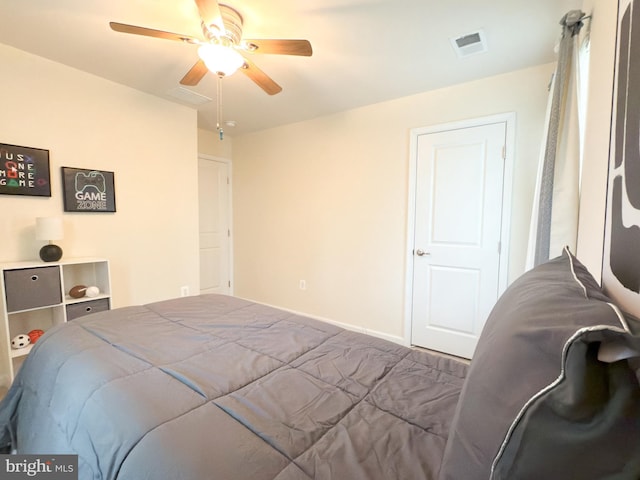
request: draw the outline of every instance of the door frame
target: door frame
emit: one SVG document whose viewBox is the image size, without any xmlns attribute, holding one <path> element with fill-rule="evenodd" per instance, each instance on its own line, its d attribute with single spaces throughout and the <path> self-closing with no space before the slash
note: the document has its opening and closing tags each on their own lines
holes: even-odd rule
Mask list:
<svg viewBox="0 0 640 480">
<path fill-rule="evenodd" d="M 234 279 L 234 262 L 233 237 L 234 233 L 233 222 L 232 194 L 233 180 L 232 162 L 231 159 L 200 153 L 198 153 L 198 160 L 214 161 L 226 164 L 228 168 L 228 178 L 229 178 L 227 203 L 228 207 L 229 230 L 230 230 L 228 238 L 229 266 L 229 280 L 231 284 L 229 290 L 229 295 L 234 295 L 234 288 L 235 284 Z M 200 246 L 198 240 L 198 255 L 200 255 Z"/>
<path fill-rule="evenodd" d="M 415 208 L 417 183 L 417 169 L 418 137 L 422 135 L 480 126 L 497 123 L 506 123 L 506 128 L 504 170 L 502 204 L 502 219 L 501 223 L 499 279 L 498 294 L 502 295 L 508 284 L 509 247 L 512 201 L 513 172 L 515 156 L 515 142 L 516 112 L 507 112 L 499 114 L 411 129 L 410 134 L 410 143 L 408 185 L 407 220 L 405 266 L 404 317 L 404 341 L 406 345 L 411 346 L 411 331 L 413 316 L 413 289 L 415 234 Z"/>
</svg>

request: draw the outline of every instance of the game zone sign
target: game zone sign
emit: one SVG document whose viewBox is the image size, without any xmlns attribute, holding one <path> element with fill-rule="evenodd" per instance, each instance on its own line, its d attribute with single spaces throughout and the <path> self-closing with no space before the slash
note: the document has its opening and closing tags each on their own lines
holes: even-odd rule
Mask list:
<svg viewBox="0 0 640 480">
<path fill-rule="evenodd" d="M 116 212 L 115 204 L 114 172 L 74 168 L 66 167 L 62 167 L 63 186 L 64 196 L 64 210 L 67 212 Z"/>
</svg>

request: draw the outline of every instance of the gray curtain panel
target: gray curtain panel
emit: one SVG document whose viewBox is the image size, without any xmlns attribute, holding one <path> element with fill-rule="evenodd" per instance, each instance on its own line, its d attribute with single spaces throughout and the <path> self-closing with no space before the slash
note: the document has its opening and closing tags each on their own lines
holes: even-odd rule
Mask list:
<svg viewBox="0 0 640 480">
<path fill-rule="evenodd" d="M 581 10 L 572 10 L 563 17 L 560 23 L 563 27 L 563 31 L 560 45 L 558 62 L 554 79 L 553 95 L 544 156 L 539 198 L 538 221 L 534 261 L 534 265 L 538 265 L 549 260 L 550 250 L 551 224 L 553 207 L 553 196 L 556 154 L 559 141 L 559 132 L 560 122 L 565 108 L 568 86 L 568 81 L 571 75 L 573 54 L 574 38 L 580 31 L 585 15 Z"/>
</svg>

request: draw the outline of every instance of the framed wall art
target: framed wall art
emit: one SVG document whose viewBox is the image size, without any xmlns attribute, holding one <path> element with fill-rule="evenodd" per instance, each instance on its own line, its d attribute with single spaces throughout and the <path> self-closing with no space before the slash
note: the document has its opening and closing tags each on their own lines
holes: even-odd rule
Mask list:
<svg viewBox="0 0 640 480">
<path fill-rule="evenodd" d="M 21 146 L 0 143 L 0 194 L 35 196 L 51 197 L 49 161 L 49 151 L 43 149 Z"/>
<path fill-rule="evenodd" d="M 603 285 L 608 294 L 624 309 L 636 316 L 640 315 L 640 34 L 640 0 L 619 0 L 618 29 L 609 165 L 607 192 L 607 208 L 603 265 Z"/>
<path fill-rule="evenodd" d="M 64 208 L 64 212 L 116 212 L 114 180 L 114 172 L 66 167 L 62 167 L 62 171 Z"/>
</svg>

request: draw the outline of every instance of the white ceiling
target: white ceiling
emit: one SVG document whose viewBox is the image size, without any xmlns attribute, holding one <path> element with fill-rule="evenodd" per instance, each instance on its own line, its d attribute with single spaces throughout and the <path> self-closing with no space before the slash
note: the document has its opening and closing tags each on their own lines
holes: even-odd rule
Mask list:
<svg viewBox="0 0 640 480">
<path fill-rule="evenodd" d="M 566 12 L 581 6 L 581 0 L 225 0 L 244 16 L 244 38 L 307 38 L 313 46 L 313 57 L 254 55 L 254 63 L 284 88 L 280 94 L 269 96 L 240 72 L 223 80 L 223 119 L 237 121 L 237 127 L 224 127 L 227 134 L 234 135 L 320 116 L 555 60 L 554 47 L 560 33 L 559 21 Z M 168 94 L 197 60 L 196 46 L 172 41 L 114 32 L 108 27 L 109 20 L 203 38 L 195 0 L 0 0 L 0 42 L 140 90 L 179 102 Z M 484 30 L 489 52 L 458 59 L 449 39 L 479 30 Z M 216 101 L 198 106 L 198 123 L 201 128 L 216 129 Z M 192 91 L 216 99 L 216 77 L 209 73 Z"/>
</svg>

